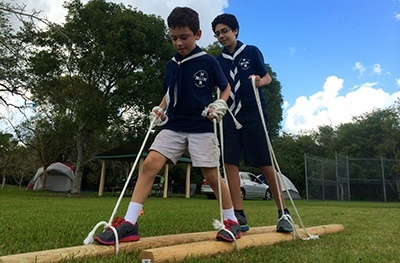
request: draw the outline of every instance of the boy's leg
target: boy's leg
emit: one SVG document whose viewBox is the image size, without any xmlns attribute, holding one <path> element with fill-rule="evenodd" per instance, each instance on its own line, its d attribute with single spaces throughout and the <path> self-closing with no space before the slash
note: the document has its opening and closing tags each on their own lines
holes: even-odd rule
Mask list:
<svg viewBox="0 0 400 263">
<path fill-rule="evenodd" d="M 118 234 L 118 238 L 119 242 L 129 242 L 138 241 L 140 238 L 137 220 L 143 204 L 151 190 L 152 185 L 157 174 L 166 162 L 166 157 L 156 151 L 150 151 L 149 155 L 146 158 L 141 172 L 138 177 L 133 194 L 124 219 L 120 218 L 116 218 L 113 223 L 113 224 Z M 96 236 L 95 240 L 104 245 L 113 245 L 116 243 L 115 236 L 112 230 L 109 229 Z"/>
<path fill-rule="evenodd" d="M 202 171 L 204 177 L 210 186 L 213 190 L 219 202 L 221 202 L 223 210 L 223 217 L 225 229 L 219 230 L 217 234 L 217 240 L 224 241 L 232 242 L 236 239 L 238 239 L 241 237 L 241 233 L 240 226 L 234 212 L 230 195 L 229 191 L 227 186 L 222 179 L 218 174 L 217 168 L 204 168 L 203 166 Z M 222 200 L 220 200 L 220 195 L 218 189 L 218 180 L 220 181 L 221 191 L 221 196 Z"/>
<path fill-rule="evenodd" d="M 243 206 L 241 196 L 240 179 L 238 166 L 233 164 L 225 163 L 226 172 L 228 179 L 230 195 L 232 200 L 233 206 L 235 210 L 243 210 Z"/>
<path fill-rule="evenodd" d="M 203 168 L 205 167 L 201 168 L 204 177 L 214 192 L 218 201 L 222 201 L 222 208 L 225 209 L 233 209 L 233 207 L 230 195 L 228 188 L 221 178 L 218 174 L 217 168 Z M 221 186 L 221 194 L 222 200 L 219 200 L 218 183 L 218 179 L 220 180 Z"/>
<path fill-rule="evenodd" d="M 280 181 L 274 172 L 273 166 L 263 166 L 259 167 L 266 178 L 273 197 L 277 206 L 278 210 L 278 215 L 277 232 L 281 232 L 288 233 L 293 232 L 294 225 L 289 212 L 286 206 L 284 198 L 282 192 L 282 187 Z"/>
<path fill-rule="evenodd" d="M 141 173 L 139 175 L 132 196 L 131 201 L 136 203 L 143 204 L 150 192 L 155 178 L 166 162 L 167 158 L 163 155 L 156 151 L 150 151 L 150 152 L 144 161 Z"/>
<path fill-rule="evenodd" d="M 143 206 L 143 204 L 149 195 L 156 176 L 162 168 L 167 160 L 165 156 L 156 151 L 150 151 L 143 164 L 142 170 L 138 177 L 131 199 L 128 209 L 125 216 L 125 220 L 130 222 L 134 225 L 136 223 Z"/>
<path fill-rule="evenodd" d="M 273 166 L 262 166 L 260 168 L 262 172 L 266 178 L 269 187 L 271 191 L 271 193 L 278 208 L 278 210 L 282 210 L 286 208 L 285 201 L 282 194 L 282 190 L 280 182 L 276 176 L 275 177 Z"/>
<path fill-rule="evenodd" d="M 133 194 L 132 193 L 131 201 L 126 214 L 125 219 L 135 224 L 141 210 L 143 204 L 149 195 L 156 176 L 165 164 L 168 159 L 175 164 L 186 148 L 186 135 L 168 130 L 162 130 L 156 137 L 151 146 L 150 151 L 144 162 L 141 172 L 138 177 Z"/>
<path fill-rule="evenodd" d="M 217 153 L 218 149 L 217 140 L 213 133 L 200 133 L 198 134 L 188 134 L 188 148 L 192 161 L 193 167 L 201 167 L 204 179 L 205 179 L 213 190 L 217 198 L 221 203 L 223 211 L 225 229 L 221 229 L 217 234 L 217 240 L 228 241 L 232 242 L 236 239 L 241 237 L 240 227 L 234 214 L 232 203 L 227 185 L 226 185 L 218 174 L 219 155 Z M 220 180 L 221 186 L 221 196 L 222 200 L 219 200 L 218 184 L 218 180 Z M 234 236 L 230 236 L 230 231 Z"/>
<path fill-rule="evenodd" d="M 225 163 L 225 167 L 227 176 L 228 177 L 229 189 L 234 209 L 235 215 L 241 227 L 241 232 L 245 232 L 249 230 L 249 226 L 248 224 L 247 217 L 244 212 L 242 199 L 241 198 L 241 189 L 239 173 L 239 169 L 237 165 L 228 163 Z"/>
</svg>

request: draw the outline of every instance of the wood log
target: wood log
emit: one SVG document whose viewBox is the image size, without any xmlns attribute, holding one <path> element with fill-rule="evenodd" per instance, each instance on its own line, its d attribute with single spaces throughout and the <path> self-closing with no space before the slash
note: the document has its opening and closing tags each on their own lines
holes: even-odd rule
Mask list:
<svg viewBox="0 0 400 263">
<path fill-rule="evenodd" d="M 115 246 L 106 246 L 94 244 L 86 245 L 63 248 L 18 254 L 3 256 L 0 257 L 0 262 L 14 263 L 15 262 L 57 262 L 74 258 L 79 258 L 93 256 L 109 256 L 116 253 Z M 120 251 L 128 251 L 126 252 L 141 250 L 149 248 L 155 248 L 200 241 L 209 240 L 215 240 L 217 231 L 208 231 L 206 232 L 186 233 L 182 234 L 168 235 L 141 238 L 138 242 L 120 243 L 119 248 Z M 274 232 L 277 228 L 274 226 L 263 226 L 261 227 L 252 227 L 248 232 L 244 233 L 244 236 L 270 232 Z"/>
<path fill-rule="evenodd" d="M 285 233 L 270 232 L 268 233 L 264 233 L 244 236 L 236 241 L 236 249 L 234 244 L 234 243 L 215 241 L 203 241 L 172 246 L 149 249 L 141 251 L 139 257 L 142 263 L 176 262 L 181 262 L 190 256 L 206 256 L 230 252 L 248 247 L 265 245 L 265 246 L 274 244 L 280 242 L 293 240 L 298 237 L 294 235 Z M 343 231 L 344 229 L 343 225 L 339 224 L 335 224 L 333 225 L 328 225 L 306 228 L 307 232 L 311 235 L 317 235 L 319 236 Z M 307 237 L 305 231 L 299 228 L 298 233 L 303 237 Z"/>
</svg>

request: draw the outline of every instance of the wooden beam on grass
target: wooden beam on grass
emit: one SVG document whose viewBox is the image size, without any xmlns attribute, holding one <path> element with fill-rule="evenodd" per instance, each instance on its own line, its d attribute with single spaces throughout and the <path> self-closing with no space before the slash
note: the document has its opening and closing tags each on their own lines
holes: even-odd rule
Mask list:
<svg viewBox="0 0 400 263">
<path fill-rule="evenodd" d="M 78 246 L 40 251 L 12 255 L 2 256 L 0 258 L 0 262 L 4 263 L 27 262 L 31 263 L 32 262 L 58 262 L 64 260 L 94 256 L 110 256 L 115 254 L 115 246 L 106 246 L 94 244 Z M 168 235 L 141 238 L 138 242 L 120 243 L 119 246 L 119 251 L 124 251 L 129 252 L 152 248 L 162 247 L 193 242 L 209 240 L 215 240 L 217 231 L 208 231 L 206 232 L 202 232 Z M 275 226 L 264 226 L 262 227 L 252 227 L 248 232 L 244 233 L 244 236 L 277 231 Z"/>
<path fill-rule="evenodd" d="M 235 247 L 234 243 L 215 241 L 203 241 L 178 245 L 150 249 L 141 251 L 139 256 L 140 262 L 152 263 L 169 262 L 181 262 L 190 256 L 208 256 L 223 253 L 232 252 L 237 248 L 239 250 L 247 247 L 271 245 L 280 242 L 293 240 L 295 236 L 294 235 L 285 233 L 269 232 L 270 233 L 265 233 L 243 236 L 236 241 L 236 248 Z M 317 235 L 319 236 L 343 231 L 344 229 L 343 225 L 339 224 L 335 224 L 333 225 L 328 225 L 306 228 L 307 232 L 312 235 Z M 299 229 L 298 231 L 301 236 L 307 237 L 305 231 Z"/>
</svg>

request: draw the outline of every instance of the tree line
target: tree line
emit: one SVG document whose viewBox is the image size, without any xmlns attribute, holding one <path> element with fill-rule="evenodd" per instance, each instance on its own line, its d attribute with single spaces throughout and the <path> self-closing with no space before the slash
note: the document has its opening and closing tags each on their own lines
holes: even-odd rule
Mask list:
<svg viewBox="0 0 400 263">
<path fill-rule="evenodd" d="M 34 173 L 38 167 L 47 167 L 55 161 L 68 162 L 76 166 L 75 179 L 72 192 L 76 193 L 97 183 L 100 165 L 91 158 L 95 154 L 120 145 L 130 145 L 138 150 L 148 128 L 148 113 L 159 101 L 162 95 L 162 83 L 165 64 L 174 54 L 165 23 L 160 17 L 145 14 L 139 10 L 122 4 L 109 3 L 104 0 L 92 0 L 85 4 L 77 0 L 64 3 L 67 13 L 64 24 L 56 24 L 41 18 L 39 13 L 27 13 L 24 6 L 17 6 L 0 0 L 0 104 L 19 113 L 23 118 L 15 123 L 10 116 L 2 114 L 1 118 L 12 130 L 0 133 L 0 153 L 2 184 L 9 183 L 23 185 Z M 304 152 L 329 158 L 336 152 L 354 157 L 381 157 L 398 160 L 400 147 L 400 102 L 388 108 L 375 110 L 354 118 L 352 122 L 333 127 L 324 125 L 313 131 L 307 131 L 295 135 L 281 132 L 283 96 L 277 74 L 270 65 L 265 65 L 274 81 L 263 89 L 267 101 L 269 116 L 269 129 L 275 153 L 282 172 L 292 180 L 298 189 L 304 189 Z M 120 170 L 126 169 L 125 164 L 114 163 L 110 167 L 109 183 L 116 183 L 120 178 Z M 215 56 L 222 50 L 216 41 L 204 49 Z M 174 167 L 171 174 L 183 177 L 184 171 L 179 167 Z M 24 103 L 17 105 L 11 102 L 10 96 L 19 97 Z M 18 29 L 13 28 L 12 19 L 17 19 L 22 26 Z M 195 180 L 200 180 L 200 173 L 195 173 Z M 247 170 L 253 172 L 253 168 L 241 166 Z M 400 181 L 400 167 L 398 177 Z"/>
</svg>

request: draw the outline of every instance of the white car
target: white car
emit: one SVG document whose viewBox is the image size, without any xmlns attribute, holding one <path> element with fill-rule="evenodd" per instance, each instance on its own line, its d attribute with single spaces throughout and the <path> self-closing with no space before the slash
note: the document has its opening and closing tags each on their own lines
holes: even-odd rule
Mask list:
<svg viewBox="0 0 400 263">
<path fill-rule="evenodd" d="M 272 196 L 268 185 L 264 183 L 253 174 L 248 172 L 239 172 L 240 177 L 241 181 L 241 196 L 242 200 L 249 199 L 258 199 L 271 200 Z M 201 193 L 205 195 L 210 199 L 216 199 L 213 191 L 206 181 L 204 179 L 201 188 Z"/>
</svg>

